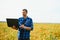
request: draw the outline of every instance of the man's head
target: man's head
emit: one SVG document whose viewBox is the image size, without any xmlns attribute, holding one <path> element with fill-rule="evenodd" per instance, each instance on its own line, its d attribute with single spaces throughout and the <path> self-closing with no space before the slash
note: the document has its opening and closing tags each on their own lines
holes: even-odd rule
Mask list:
<svg viewBox="0 0 60 40">
<path fill-rule="evenodd" d="M 28 13 L 27 9 L 23 9 L 22 12 L 23 16 L 27 16 L 27 11 Z"/>
</svg>

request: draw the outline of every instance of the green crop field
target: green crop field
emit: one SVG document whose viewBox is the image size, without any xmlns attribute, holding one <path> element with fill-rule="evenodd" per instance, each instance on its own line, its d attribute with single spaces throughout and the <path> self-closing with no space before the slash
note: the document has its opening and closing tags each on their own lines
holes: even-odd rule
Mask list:
<svg viewBox="0 0 60 40">
<path fill-rule="evenodd" d="M 31 31 L 30 35 L 30 39 L 33 40 L 60 40 L 60 24 L 56 23 L 34 23 L 34 27 L 33 31 Z M 9 27 L 8 27 L 6 22 L 0 22 L 0 40 L 17 40 L 18 36 L 17 37 L 18 33 L 18 30 L 13 29 Z"/>
</svg>

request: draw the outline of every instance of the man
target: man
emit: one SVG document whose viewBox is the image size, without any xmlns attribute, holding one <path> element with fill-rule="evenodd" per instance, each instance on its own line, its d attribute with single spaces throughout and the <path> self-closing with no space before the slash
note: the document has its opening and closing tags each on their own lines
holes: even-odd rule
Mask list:
<svg viewBox="0 0 60 40">
<path fill-rule="evenodd" d="M 27 16 L 28 11 L 26 10 L 28 9 L 23 9 L 22 12 L 23 17 L 20 17 L 18 20 L 19 27 L 18 30 L 18 40 L 30 40 L 30 31 L 33 30 L 33 23 L 32 19 Z"/>
</svg>

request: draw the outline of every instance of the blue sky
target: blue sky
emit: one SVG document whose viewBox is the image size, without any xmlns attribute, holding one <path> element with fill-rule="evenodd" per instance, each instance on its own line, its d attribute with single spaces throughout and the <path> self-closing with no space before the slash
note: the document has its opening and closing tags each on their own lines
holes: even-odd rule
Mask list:
<svg viewBox="0 0 60 40">
<path fill-rule="evenodd" d="M 24 8 L 28 10 L 28 16 L 32 18 L 34 22 L 41 23 L 60 23 L 60 0 L 0 0 L 0 21 L 6 21 L 6 18 L 18 18 L 22 16 L 22 12 L 21 14 L 22 10 L 23 8 L 24 10 Z"/>
</svg>

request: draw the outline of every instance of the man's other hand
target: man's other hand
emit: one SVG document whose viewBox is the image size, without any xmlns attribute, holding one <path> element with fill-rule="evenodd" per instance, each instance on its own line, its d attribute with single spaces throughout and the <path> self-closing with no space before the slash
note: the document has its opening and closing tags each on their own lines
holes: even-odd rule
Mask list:
<svg viewBox="0 0 60 40">
<path fill-rule="evenodd" d="M 23 28 L 24 28 L 24 25 L 22 25 L 18 27 Z"/>
</svg>

